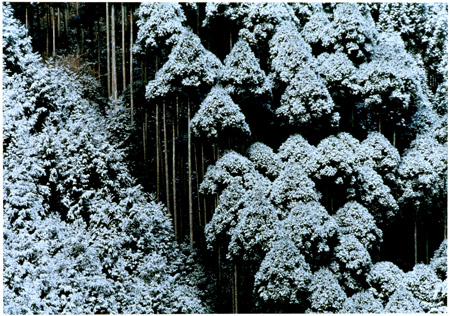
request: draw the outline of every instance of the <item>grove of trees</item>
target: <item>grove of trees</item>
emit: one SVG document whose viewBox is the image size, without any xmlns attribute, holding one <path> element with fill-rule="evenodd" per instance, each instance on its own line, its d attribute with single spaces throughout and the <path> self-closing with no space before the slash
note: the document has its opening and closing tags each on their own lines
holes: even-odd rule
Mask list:
<svg viewBox="0 0 450 316">
<path fill-rule="evenodd" d="M 5 314 L 65 314 L 234 313 L 447 313 L 448 6 L 444 3 L 223 3 L 127 2 L 95 3 L 3 3 L 3 298 Z"/>
</svg>

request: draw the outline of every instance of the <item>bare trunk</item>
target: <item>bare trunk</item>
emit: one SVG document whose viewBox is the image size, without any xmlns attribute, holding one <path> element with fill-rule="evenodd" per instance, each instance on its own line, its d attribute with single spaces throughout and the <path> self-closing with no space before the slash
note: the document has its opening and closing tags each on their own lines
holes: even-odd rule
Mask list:
<svg viewBox="0 0 450 316">
<path fill-rule="evenodd" d="M 68 35 L 68 24 L 69 8 L 69 3 L 66 3 L 65 7 L 64 8 L 64 23 L 65 33 L 67 37 Z M 108 11 L 106 14 L 107 18 L 108 16 Z"/>
<path fill-rule="evenodd" d="M 113 3 L 111 6 L 111 41 L 112 39 L 111 46 L 111 50 L 112 72 L 112 91 L 113 99 L 116 100 L 118 99 L 117 86 L 117 78 L 116 59 L 116 55 L 115 34 L 115 8 Z"/>
<path fill-rule="evenodd" d="M 233 269 L 232 286 L 233 286 L 232 291 L 232 313 L 237 314 L 238 312 L 238 280 L 237 265 L 234 261 L 233 265 Z"/>
<path fill-rule="evenodd" d="M 196 144 L 194 144 L 194 163 L 196 175 L 196 184 L 197 196 L 198 220 L 199 226 L 202 226 L 201 206 L 200 204 L 199 185 L 199 175 L 198 168 Z"/>
<path fill-rule="evenodd" d="M 188 114 L 188 186 L 189 190 L 188 194 L 189 198 L 189 215 L 190 237 L 190 244 L 193 245 L 194 238 L 193 231 L 193 225 L 192 192 L 192 171 L 191 150 L 191 139 L 190 112 L 190 108 L 189 97 L 188 100 L 187 106 Z"/>
<path fill-rule="evenodd" d="M 110 52 L 111 54 L 110 47 L 110 38 L 109 13 L 109 3 L 106 3 L 106 23 L 107 51 L 107 84 L 108 96 L 108 100 L 111 96 L 111 75 L 110 70 L 111 72 L 111 68 L 110 61 L 111 63 L 110 56 Z"/>
<path fill-rule="evenodd" d="M 97 55 L 98 60 L 97 61 L 98 65 L 97 66 L 98 79 L 100 82 L 101 78 L 101 56 L 100 39 L 100 23 L 101 22 L 97 21 L 97 32 L 96 36 L 97 40 L 97 49 L 98 57 Z"/>
<path fill-rule="evenodd" d="M 60 36 L 60 27 L 61 21 L 60 16 L 61 14 L 59 6 L 57 9 L 57 29 L 58 39 Z"/>
<path fill-rule="evenodd" d="M 156 161 L 157 183 L 157 200 L 159 203 L 160 195 L 160 155 L 159 151 L 160 149 L 159 142 L 160 144 L 159 129 L 159 108 L 157 103 L 156 105 L 156 110 L 155 108 L 156 114 L 156 122 L 155 126 L 156 136 Z"/>
<path fill-rule="evenodd" d="M 130 100 L 131 120 L 133 123 L 134 119 L 134 99 L 133 92 L 134 94 L 133 87 L 133 12 L 131 9 L 130 16 Z"/>
<path fill-rule="evenodd" d="M 393 147 L 396 147 L 396 134 L 395 127 L 394 125 L 393 134 Z"/>
<path fill-rule="evenodd" d="M 170 196 L 170 192 L 169 187 L 170 187 L 169 176 L 169 172 L 168 151 L 167 131 L 166 116 L 166 104 L 164 99 L 163 104 L 163 123 L 164 143 L 164 150 L 165 170 L 165 175 L 166 195 L 166 200 L 168 213 L 170 214 L 171 210 Z"/>
<path fill-rule="evenodd" d="M 201 154 L 202 172 L 202 182 L 204 179 L 205 172 L 204 159 L 204 146 L 202 141 L 201 148 Z M 207 223 L 207 211 L 206 200 L 204 196 L 203 198 L 203 210 L 204 220 L 205 226 Z"/>
<path fill-rule="evenodd" d="M 55 57 L 56 53 L 56 34 L 55 17 L 54 9 L 52 6 L 50 10 L 51 10 L 52 28 L 52 48 L 52 56 Z"/>
<path fill-rule="evenodd" d="M 126 12 L 124 3 L 121 4 L 122 10 L 122 60 L 123 80 L 123 87 L 122 91 L 125 91 L 126 87 L 126 63 L 125 59 L 126 55 L 125 44 L 125 17 L 126 15 L 125 10 Z"/>
<path fill-rule="evenodd" d="M 378 114 L 378 132 L 381 133 L 381 114 Z"/>
<path fill-rule="evenodd" d="M 27 31 L 29 29 L 28 26 L 29 28 L 28 21 L 28 6 L 26 7 L 25 16 L 25 21 Z"/>
<path fill-rule="evenodd" d="M 175 238 L 178 242 L 178 222 L 176 196 L 176 135 L 175 122 L 177 119 L 174 114 L 172 122 L 172 188 L 173 202 L 174 226 Z M 178 108 L 178 98 L 177 101 L 176 107 Z M 177 109 L 176 112 L 178 111 Z"/>
<path fill-rule="evenodd" d="M 147 176 L 148 171 L 147 162 L 148 157 L 147 156 L 147 145 L 148 121 L 148 111 L 146 106 L 145 110 L 144 121 L 142 126 L 143 134 L 143 145 L 144 163 L 145 175 Z"/>
<path fill-rule="evenodd" d="M 49 22 L 49 14 L 47 9 L 46 18 L 47 22 L 46 29 L 46 55 L 48 58 L 49 54 L 49 26 L 48 28 Z"/>
<path fill-rule="evenodd" d="M 414 214 L 414 263 L 416 264 L 418 263 L 418 259 L 417 242 L 417 211 L 415 211 Z"/>
</svg>

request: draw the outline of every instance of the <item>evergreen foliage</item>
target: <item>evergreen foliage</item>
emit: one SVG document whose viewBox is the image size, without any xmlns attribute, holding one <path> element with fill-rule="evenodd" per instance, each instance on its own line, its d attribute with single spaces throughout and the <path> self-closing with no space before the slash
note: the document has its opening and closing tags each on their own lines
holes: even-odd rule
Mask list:
<svg viewBox="0 0 450 316">
<path fill-rule="evenodd" d="M 447 308 L 448 8 L 446 3 L 137 3 L 18 3 L 3 3 L 3 313 L 8 314 L 295 313 L 447 313 Z"/>
</svg>

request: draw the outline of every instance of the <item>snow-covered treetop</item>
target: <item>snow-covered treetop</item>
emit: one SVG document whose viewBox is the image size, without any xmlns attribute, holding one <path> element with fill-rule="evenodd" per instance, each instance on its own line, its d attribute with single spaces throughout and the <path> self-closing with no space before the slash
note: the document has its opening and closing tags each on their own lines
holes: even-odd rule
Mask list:
<svg viewBox="0 0 450 316">
<path fill-rule="evenodd" d="M 271 88 L 271 82 L 260 67 L 259 61 L 251 49 L 247 41 L 239 39 L 234 45 L 229 55 L 225 58 L 223 74 L 221 82 L 227 92 L 233 95 L 241 95 L 250 92 L 254 94 L 261 95 L 269 92 Z"/>
<path fill-rule="evenodd" d="M 276 29 L 276 31 L 269 43 L 271 59 L 271 67 L 278 79 L 287 84 L 291 81 L 299 69 L 309 66 L 313 68 L 315 67 L 315 60 L 312 55 L 311 48 L 303 39 L 298 30 L 297 26 L 291 22 L 282 22 Z"/>
<path fill-rule="evenodd" d="M 245 120 L 245 116 L 240 110 L 239 106 L 235 104 L 229 95 L 222 86 L 218 85 L 213 87 L 207 96 L 200 105 L 200 109 L 196 113 L 191 122 L 191 127 L 194 134 L 198 136 L 205 136 L 211 139 L 215 139 L 219 138 L 221 134 L 227 130 L 237 130 L 245 134 L 249 135 L 250 131 L 249 127 Z"/>
<path fill-rule="evenodd" d="M 353 235 L 358 239 L 367 250 L 371 250 L 375 246 L 379 244 L 382 240 L 382 231 L 378 229 L 374 218 L 365 207 L 354 201 L 352 201 L 347 203 L 333 215 L 338 226 L 338 232 L 342 235 Z"/>
<path fill-rule="evenodd" d="M 310 67 L 306 66 L 299 69 L 289 83 L 284 93 L 281 97 L 281 106 L 276 110 L 276 114 L 281 117 L 286 119 L 292 125 L 296 125 L 311 124 L 316 120 L 331 113 L 335 105 L 322 78 L 320 78 Z M 338 124 L 332 118 L 331 123 L 333 126 Z"/>
<path fill-rule="evenodd" d="M 373 42 L 376 37 L 376 31 L 375 24 L 370 15 L 363 16 L 356 3 L 337 3 L 333 13 L 333 20 L 331 26 L 334 48 L 338 52 L 344 52 L 354 61 L 367 59 L 371 54 L 373 50 Z"/>
<path fill-rule="evenodd" d="M 150 99 L 164 96 L 170 91 L 184 87 L 198 87 L 202 84 L 213 85 L 220 76 L 221 70 L 223 66 L 219 59 L 213 54 L 204 48 L 198 36 L 188 29 L 184 29 L 179 37 L 168 58 L 168 60 L 156 74 L 155 79 L 149 82 L 146 88 L 146 97 Z"/>
<path fill-rule="evenodd" d="M 136 53 L 148 47 L 156 49 L 162 44 L 173 44 L 178 40 L 177 36 L 183 32 L 186 18 L 180 4 L 172 2 L 171 3 L 159 2 L 144 2 L 139 7 L 136 13 L 138 17 L 137 22 L 138 30 L 136 42 L 134 49 Z"/>
<path fill-rule="evenodd" d="M 302 166 L 306 173 L 310 175 L 317 170 L 317 159 L 316 148 L 308 143 L 300 134 L 294 134 L 281 144 L 276 155 L 278 159 L 285 163 L 289 163 L 293 162 L 297 163 Z"/>
</svg>

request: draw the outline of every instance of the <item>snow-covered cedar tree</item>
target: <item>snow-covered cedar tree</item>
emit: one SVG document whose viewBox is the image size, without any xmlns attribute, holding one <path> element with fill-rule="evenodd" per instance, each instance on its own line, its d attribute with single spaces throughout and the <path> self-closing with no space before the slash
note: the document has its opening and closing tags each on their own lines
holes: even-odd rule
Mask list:
<svg viewBox="0 0 450 316">
<path fill-rule="evenodd" d="M 263 254 L 267 253 L 273 246 L 273 243 L 278 237 L 280 210 L 275 207 L 267 198 L 266 186 L 262 185 L 263 186 L 254 188 L 248 197 L 244 202 L 243 208 L 239 210 L 237 217 L 237 224 L 230 232 L 229 254 L 234 257 L 241 257 L 247 260 L 261 261 L 263 258 Z"/>
<path fill-rule="evenodd" d="M 340 235 L 351 235 L 357 238 L 366 249 L 370 251 L 379 245 L 382 240 L 382 231 L 377 226 L 374 218 L 365 207 L 354 201 L 352 201 L 347 203 L 334 214 L 333 216 L 337 224 L 337 230 Z"/>
<path fill-rule="evenodd" d="M 400 156 L 398 150 L 387 140 L 385 136 L 377 132 L 370 132 L 365 140 L 361 142 L 360 150 L 362 158 L 363 164 L 368 166 L 381 175 L 386 184 L 392 184 L 396 182 L 396 174 L 400 161 Z"/>
<path fill-rule="evenodd" d="M 145 51 L 146 48 L 158 48 L 162 45 L 174 44 L 178 41 L 177 37 L 183 32 L 186 18 L 180 4 L 176 3 L 152 2 L 144 2 L 139 7 L 135 14 L 137 15 L 137 19 L 136 23 L 138 28 L 137 36 L 134 48 L 135 52 Z"/>
<path fill-rule="evenodd" d="M 360 92 L 363 99 L 365 108 L 371 116 L 373 126 L 376 126 L 378 130 L 385 133 L 384 129 L 385 121 L 394 132 L 405 129 L 411 120 L 411 117 L 422 104 L 427 102 L 425 83 L 425 75 L 414 59 L 405 49 L 403 41 L 398 34 L 392 33 L 380 33 L 378 37 L 373 56 L 370 62 L 362 64 L 359 69 L 357 81 L 361 88 Z"/>
<path fill-rule="evenodd" d="M 373 43 L 376 37 L 376 31 L 375 24 L 370 15 L 363 15 L 356 3 L 337 3 L 333 13 L 333 19 L 330 26 L 333 39 L 334 49 L 337 52 L 342 52 L 348 55 L 351 60 L 355 62 L 360 62 L 369 59 L 373 51 Z"/>
<path fill-rule="evenodd" d="M 336 234 L 337 230 L 337 225 L 333 217 L 330 217 L 325 208 L 315 201 L 313 202 L 296 204 L 290 211 L 288 216 L 281 222 L 287 237 L 294 242 L 295 245 L 306 258 L 308 263 L 315 264 L 330 253 L 330 244 L 334 243 L 333 238 Z"/>
<path fill-rule="evenodd" d="M 400 313 L 404 314 L 409 313 L 424 313 L 423 309 L 420 307 L 419 302 L 415 299 L 410 291 L 406 290 L 404 286 L 400 286 L 389 298 L 389 300 L 384 309 L 384 313 Z"/>
<path fill-rule="evenodd" d="M 433 308 L 438 308 L 443 302 L 436 301 L 435 292 L 437 291 L 437 287 L 441 285 L 441 281 L 436 274 L 430 265 L 420 264 L 416 264 L 413 269 L 413 270 L 406 273 L 405 281 L 406 289 L 410 291 L 417 300 L 420 306 L 425 312 L 429 312 Z"/>
<path fill-rule="evenodd" d="M 321 54 L 317 58 L 317 72 L 325 79 L 326 85 L 332 97 L 342 97 L 350 95 L 348 93 L 354 93 L 357 88 L 355 86 L 355 77 L 357 69 L 353 63 L 344 52 L 338 52 L 328 53 L 326 52 Z"/>
<path fill-rule="evenodd" d="M 319 55 L 324 52 L 329 48 L 331 48 L 334 40 L 333 36 L 333 32 L 331 23 L 332 15 L 326 12 L 322 9 L 320 9 L 315 11 L 313 15 L 309 19 L 302 29 L 301 34 L 303 38 L 307 43 L 311 45 L 312 49 L 314 55 Z"/>
<path fill-rule="evenodd" d="M 313 174 L 317 169 L 317 159 L 316 148 L 312 145 L 299 134 L 294 134 L 289 137 L 286 141 L 281 144 L 276 155 L 279 160 L 283 163 L 287 164 L 294 163 L 301 165 L 304 170 L 309 176 Z"/>
<path fill-rule="evenodd" d="M 341 278 L 346 290 L 351 293 L 362 290 L 365 281 L 365 277 L 371 268 L 372 266 L 372 260 L 368 251 L 364 246 L 354 235 L 349 234 L 347 235 L 340 235 L 338 244 L 334 249 L 334 256 L 339 266 L 339 270 L 343 272 Z"/>
<path fill-rule="evenodd" d="M 154 79 L 147 84 L 146 89 L 146 98 L 151 99 L 158 97 L 162 97 L 169 93 L 185 87 L 190 88 L 198 88 L 203 84 L 210 86 L 214 85 L 220 76 L 223 66 L 219 59 L 202 45 L 199 37 L 193 33 L 190 29 L 184 28 L 177 40 L 175 45 L 172 49 L 167 61 L 157 72 Z"/>
<path fill-rule="evenodd" d="M 285 21 L 290 21 L 299 22 L 294 11 L 290 5 L 286 3 L 264 3 L 233 3 L 229 4 L 221 3 L 206 3 L 205 18 L 203 22 L 204 26 L 211 24 L 212 20 L 221 17 L 233 22 L 235 26 L 239 29 L 239 36 L 248 42 L 253 45 L 261 45 L 271 37 L 277 25 Z"/>
<path fill-rule="evenodd" d="M 359 148 L 361 143 L 349 133 L 340 133 L 336 136 L 331 136 L 323 140 L 318 144 L 316 149 L 317 161 L 317 172 L 313 175 L 319 179 L 329 179 L 336 184 L 341 184 L 352 175 L 356 174 L 356 170 L 360 162 Z"/>
<path fill-rule="evenodd" d="M 263 260 L 259 269 L 255 276 L 255 290 L 263 301 L 273 303 L 286 303 L 295 304 L 300 303 L 299 299 L 303 293 L 308 292 L 308 286 L 312 276 L 309 264 L 306 262 L 304 257 L 290 239 L 282 236 L 278 241 L 274 243 L 272 247 Z"/>
<path fill-rule="evenodd" d="M 15 314 L 36 313 L 40 314 L 123 313 L 200 313 L 209 311 L 199 299 L 199 290 L 191 285 L 190 275 L 185 271 L 186 261 L 174 242 L 170 219 L 162 205 L 158 205 L 135 184 L 125 165 L 122 144 L 114 144 L 108 121 L 97 103 L 85 98 L 87 88 L 83 84 L 94 80 L 79 73 L 75 74 L 58 61 L 45 63 L 33 56 L 34 62 L 28 62 L 32 58 L 21 53 L 32 51 L 30 47 L 23 50 L 11 49 L 2 56 L 8 59 L 8 54 L 16 54 L 17 65 L 27 65 L 16 74 L 3 71 L 4 123 L 8 145 L 4 149 L 4 312 Z M 4 23 L 11 31 L 8 36 L 25 34 L 24 28 L 7 14 Z M 4 4 L 3 8 L 7 13 L 10 7 Z"/>
<path fill-rule="evenodd" d="M 442 58 L 442 52 L 446 50 L 448 31 L 448 5 L 444 3 L 382 3 L 377 11 L 378 17 L 378 21 L 377 26 L 380 30 L 390 32 L 399 32 L 406 45 L 407 49 L 417 53 L 421 58 L 426 68 L 430 74 L 435 74 L 438 72 L 439 64 Z M 438 78 L 438 84 L 444 78 Z"/>
<path fill-rule="evenodd" d="M 441 244 L 439 248 L 435 251 L 434 255 L 430 262 L 431 267 L 433 268 L 437 276 L 442 280 L 448 279 L 447 278 L 447 239 L 445 239 Z"/>
<path fill-rule="evenodd" d="M 255 142 L 248 148 L 247 153 L 249 158 L 255 165 L 258 171 L 259 171 L 264 175 L 275 178 L 279 175 L 280 169 L 282 169 L 282 163 L 277 154 L 274 153 L 273 149 L 266 145 L 260 142 Z"/>
<path fill-rule="evenodd" d="M 371 286 L 371 290 L 376 298 L 378 298 L 382 300 L 385 305 L 395 291 L 404 285 L 405 279 L 405 273 L 392 262 L 383 261 L 375 263 L 373 266 L 367 277 L 367 283 Z"/>
<path fill-rule="evenodd" d="M 327 268 L 322 268 L 315 272 L 314 271 L 308 291 L 312 294 L 307 298 L 310 303 L 310 308 L 305 312 L 310 313 L 333 313 L 337 312 L 341 309 L 342 305 L 347 298 L 346 294 L 339 284 L 337 277 Z"/>
<path fill-rule="evenodd" d="M 227 92 L 232 96 L 241 95 L 245 95 L 249 93 L 257 95 L 263 95 L 269 93 L 271 88 L 271 83 L 265 73 L 260 67 L 259 61 L 256 57 L 249 45 L 245 40 L 239 39 L 234 45 L 231 51 L 225 59 L 224 64 L 223 73 L 221 78 L 221 82 Z"/>
<path fill-rule="evenodd" d="M 445 200 L 447 189 L 447 165 L 448 157 L 447 144 L 443 145 L 426 134 L 420 135 L 411 143 L 411 147 L 407 150 L 403 156 L 398 170 L 399 176 L 399 183 L 401 190 L 401 195 L 398 201 L 403 204 L 419 207 L 425 212 L 431 207 L 443 209 L 446 207 L 439 202 Z"/>
<path fill-rule="evenodd" d="M 382 302 L 378 298 L 377 300 L 369 290 L 365 290 L 360 292 L 359 292 L 350 297 L 345 300 L 342 307 L 339 311 L 339 313 L 350 314 L 369 314 L 382 313 L 384 309 Z"/>
<path fill-rule="evenodd" d="M 224 88 L 219 85 L 213 87 L 201 104 L 199 109 L 196 113 L 191 122 L 191 127 L 194 134 L 198 136 L 203 136 L 209 139 L 213 140 L 221 137 L 225 137 L 227 131 L 239 131 L 245 135 L 250 135 L 250 130 L 248 125 L 245 120 L 245 116 L 240 110 L 239 106 L 235 104 Z"/>
<path fill-rule="evenodd" d="M 269 42 L 270 50 L 271 67 L 276 79 L 288 85 L 299 69 L 310 66 L 308 67 L 315 69 L 316 60 L 312 55 L 311 48 L 302 38 L 296 25 L 291 22 L 284 22 L 278 26 L 274 35 Z"/>
<path fill-rule="evenodd" d="M 393 219 L 399 208 L 397 202 L 392 193 L 390 188 L 383 181 L 382 177 L 370 167 L 366 165 L 358 168 L 356 178 L 356 196 L 359 202 L 365 206 L 377 220 L 377 222 L 385 224 Z"/>
<path fill-rule="evenodd" d="M 296 71 L 295 75 L 290 81 L 286 89 L 281 97 L 280 106 L 276 110 L 276 115 L 287 121 L 290 125 L 299 126 L 307 124 L 312 124 L 322 117 L 328 117 L 332 112 L 335 107 L 335 105 L 322 78 L 315 73 L 308 65 L 304 65 Z M 338 116 L 334 115 L 330 117 L 330 124 L 337 127 L 338 121 Z"/>
<path fill-rule="evenodd" d="M 247 158 L 234 151 L 228 151 L 217 161 L 215 165 L 209 166 L 206 173 L 203 181 L 200 187 L 200 191 L 204 194 L 220 194 L 223 189 L 230 184 L 235 182 L 243 185 L 244 189 L 254 188 L 255 184 L 255 180 L 259 180 L 261 176 L 256 170 L 254 163 Z"/>
<path fill-rule="evenodd" d="M 322 195 L 315 189 L 315 184 L 307 175 L 300 164 L 294 163 L 288 163 L 279 175 L 273 182 L 270 194 L 271 201 L 277 206 L 285 210 L 289 210 L 290 209 L 300 202 L 306 203 L 312 201 L 318 201 Z"/>
</svg>

